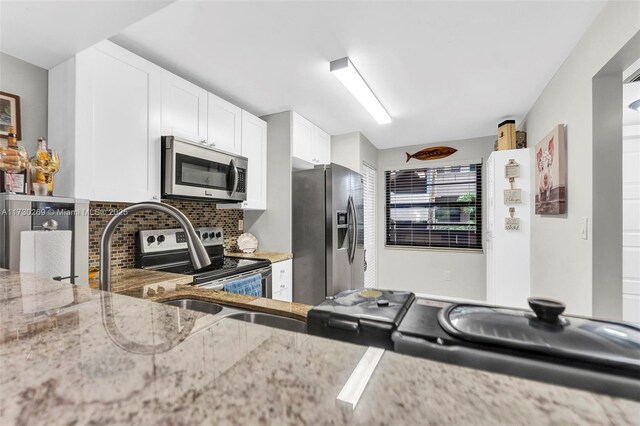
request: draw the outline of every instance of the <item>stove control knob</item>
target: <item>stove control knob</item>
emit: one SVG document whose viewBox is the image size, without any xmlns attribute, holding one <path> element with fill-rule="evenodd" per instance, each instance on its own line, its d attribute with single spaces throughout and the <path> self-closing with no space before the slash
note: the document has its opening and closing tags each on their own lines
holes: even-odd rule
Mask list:
<svg viewBox="0 0 640 426">
<path fill-rule="evenodd" d="M 222 234 L 220 233 L 222 232 L 216 232 L 215 236 L 217 237 L 215 238 L 220 238 Z"/>
<path fill-rule="evenodd" d="M 165 239 L 164 235 L 160 235 L 157 237 L 157 241 L 159 244 L 165 241 Z"/>
<path fill-rule="evenodd" d="M 206 232 L 205 231 L 202 235 L 202 239 L 205 240 L 203 239 L 207 239 L 209 238 L 209 234 Z"/>
<path fill-rule="evenodd" d="M 156 240 L 154 236 L 152 235 L 150 236 L 148 236 L 146 240 L 148 244 L 152 244 Z"/>
</svg>

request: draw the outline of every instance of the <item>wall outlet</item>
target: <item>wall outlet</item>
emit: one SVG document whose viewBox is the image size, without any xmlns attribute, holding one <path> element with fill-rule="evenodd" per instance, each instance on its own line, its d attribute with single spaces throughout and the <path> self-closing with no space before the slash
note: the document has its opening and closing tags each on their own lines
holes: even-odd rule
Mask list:
<svg viewBox="0 0 640 426">
<path fill-rule="evenodd" d="M 239 231 L 243 231 L 244 230 L 244 226 L 243 219 L 239 219 L 238 222 L 238 229 Z"/>
<path fill-rule="evenodd" d="M 449 270 L 445 271 L 444 270 L 443 277 L 446 282 L 447 281 L 451 281 L 451 271 L 447 271 Z"/>
</svg>

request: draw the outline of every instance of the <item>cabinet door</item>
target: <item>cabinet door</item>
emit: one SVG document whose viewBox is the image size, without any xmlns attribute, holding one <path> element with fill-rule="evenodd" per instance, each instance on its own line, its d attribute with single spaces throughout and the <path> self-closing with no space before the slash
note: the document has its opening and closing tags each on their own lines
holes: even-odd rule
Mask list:
<svg viewBox="0 0 640 426">
<path fill-rule="evenodd" d="M 331 161 L 331 140 L 330 135 L 322 130 L 315 125 L 314 132 L 313 149 L 312 162 L 315 164 L 329 164 Z"/>
<path fill-rule="evenodd" d="M 311 163 L 312 161 L 312 147 L 314 135 L 314 130 L 315 126 L 310 122 L 301 116 L 294 112 L 292 119 L 293 123 L 292 128 L 292 156 Z"/>
<path fill-rule="evenodd" d="M 272 299 L 277 300 L 292 302 L 292 260 L 286 260 L 272 264 L 272 272 L 273 276 L 272 281 Z"/>
<path fill-rule="evenodd" d="M 171 135 L 197 142 L 206 143 L 207 133 L 207 92 L 203 89 L 165 70 L 162 70 L 162 131 L 164 135 Z"/>
<path fill-rule="evenodd" d="M 208 144 L 218 149 L 236 154 L 241 155 L 241 124 L 242 110 L 238 107 L 213 94 L 208 93 Z"/>
<path fill-rule="evenodd" d="M 247 193 L 247 200 L 242 203 L 243 208 L 255 210 L 266 210 L 267 184 L 267 123 L 259 118 L 245 111 L 242 111 L 242 146 L 241 155 L 248 158 Z"/>
<path fill-rule="evenodd" d="M 136 202 L 160 197 L 160 141 L 161 69 L 155 65 L 110 42 L 104 42 L 82 52 L 76 57 L 76 135 L 75 164 L 68 167 L 75 167 L 76 197 L 102 201 Z"/>
</svg>

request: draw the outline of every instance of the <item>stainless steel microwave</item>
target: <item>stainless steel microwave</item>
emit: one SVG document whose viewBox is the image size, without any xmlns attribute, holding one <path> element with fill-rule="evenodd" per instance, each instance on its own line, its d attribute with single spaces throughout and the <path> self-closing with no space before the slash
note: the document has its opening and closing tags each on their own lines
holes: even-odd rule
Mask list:
<svg viewBox="0 0 640 426">
<path fill-rule="evenodd" d="M 172 136 L 162 136 L 162 145 L 161 172 L 162 176 L 161 189 L 163 198 L 197 199 L 214 201 L 220 203 L 236 203 L 246 200 L 247 167 L 248 163 L 247 158 L 225 152 L 194 142 L 189 141 Z"/>
</svg>

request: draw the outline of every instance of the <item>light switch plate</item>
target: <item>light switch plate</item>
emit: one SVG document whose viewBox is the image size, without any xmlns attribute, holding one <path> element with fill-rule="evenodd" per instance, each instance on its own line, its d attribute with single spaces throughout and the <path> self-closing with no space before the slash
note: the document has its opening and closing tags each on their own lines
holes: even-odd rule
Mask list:
<svg viewBox="0 0 640 426">
<path fill-rule="evenodd" d="M 583 240 L 587 240 L 588 238 L 588 217 L 583 217 L 581 218 L 580 231 L 580 236 Z"/>
</svg>

